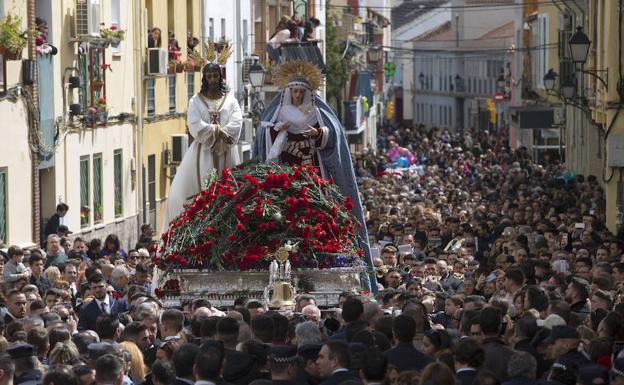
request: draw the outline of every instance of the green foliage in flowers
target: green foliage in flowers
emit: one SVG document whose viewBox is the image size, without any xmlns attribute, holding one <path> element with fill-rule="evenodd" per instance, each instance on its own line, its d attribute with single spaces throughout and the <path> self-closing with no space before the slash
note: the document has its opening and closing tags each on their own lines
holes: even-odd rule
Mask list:
<svg viewBox="0 0 624 385">
<path fill-rule="evenodd" d="M 211 270 L 266 270 L 271 260 L 270 256 L 277 248 L 290 241 L 298 244 L 298 250 L 289 257 L 294 268 L 348 267 L 357 261 L 362 252 L 358 247 L 357 222 L 352 215 L 353 203 L 349 197 L 343 197 L 335 184 L 320 177 L 317 170 L 307 166 L 288 167 L 274 164 L 268 165 L 251 161 L 230 171 L 226 169 L 220 176 L 213 172 L 208 178 L 203 190 L 186 205 L 181 215 L 170 223 L 167 232 L 162 235 L 162 242 L 159 252 L 160 258 L 156 263 L 158 267 L 166 271 L 183 267 Z"/>
<path fill-rule="evenodd" d="M 108 40 L 115 38 L 120 40 L 124 40 L 125 35 L 125 31 L 120 29 L 115 25 L 110 25 L 112 26 L 108 28 L 104 28 L 100 30 L 100 36 L 105 39 L 110 39 Z"/>
<path fill-rule="evenodd" d="M 5 47 L 3 48 L 14 50 L 23 48 L 27 42 L 27 37 L 28 33 L 20 29 L 22 21 L 21 17 L 8 14 L 4 19 L 0 20 L 0 47 Z"/>
</svg>

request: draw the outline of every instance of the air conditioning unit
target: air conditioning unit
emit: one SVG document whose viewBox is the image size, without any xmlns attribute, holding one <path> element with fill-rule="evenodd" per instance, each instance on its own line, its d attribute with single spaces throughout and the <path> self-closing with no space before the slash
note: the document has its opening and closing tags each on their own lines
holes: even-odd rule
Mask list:
<svg viewBox="0 0 624 385">
<path fill-rule="evenodd" d="M 187 134 L 172 134 L 171 137 L 172 146 L 171 157 L 171 164 L 179 164 L 181 163 L 185 153 L 188 148 L 188 138 Z"/>
<path fill-rule="evenodd" d="M 95 36 L 99 36 L 100 30 L 100 0 L 76 0 L 76 6 L 74 18 L 74 25 L 75 37 Z"/>
<path fill-rule="evenodd" d="M 147 61 L 147 75 L 153 75 L 165 76 L 167 75 L 168 55 L 167 50 L 163 48 L 148 48 Z"/>
<path fill-rule="evenodd" d="M 570 13 L 566 12 L 560 12 L 559 15 L 559 26 L 558 26 L 560 31 L 571 31 L 572 29 L 572 16 Z"/>
</svg>

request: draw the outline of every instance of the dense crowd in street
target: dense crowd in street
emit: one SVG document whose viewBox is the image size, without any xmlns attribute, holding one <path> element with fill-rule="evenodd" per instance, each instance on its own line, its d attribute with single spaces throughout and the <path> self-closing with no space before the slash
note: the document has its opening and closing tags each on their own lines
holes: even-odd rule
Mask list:
<svg viewBox="0 0 624 385">
<path fill-rule="evenodd" d="M 540 382 L 561 385 L 624 384 L 624 306 L 622 299 L 624 242 L 606 229 L 604 193 L 595 177 L 571 176 L 559 164 L 535 165 L 525 150 L 510 151 L 487 131 L 468 131 L 460 133 L 404 127 L 380 133 L 377 153 L 366 151 L 353 154 L 378 280 L 378 294 L 342 293 L 337 308 L 321 309 L 312 295 L 299 294 L 294 312 L 286 313 L 270 310 L 257 300 L 239 297 L 231 308 L 218 308 L 202 297 L 184 302 L 181 308 L 166 308 L 152 294 L 150 257 L 154 249 L 153 230 L 145 224 L 138 245 L 122 245 L 114 234 L 103 240 L 71 237 L 59 220 L 69 208 L 61 203 L 48 225 L 45 246 L 40 250 L 23 250 L 15 245 L 8 248 L 1 273 L 3 289 L 0 323 L 0 385 L 20 384 L 107 385 L 311 384 L 349 384 L 522 385 Z M 409 164 L 397 163 L 392 154 L 400 154 Z"/>
</svg>

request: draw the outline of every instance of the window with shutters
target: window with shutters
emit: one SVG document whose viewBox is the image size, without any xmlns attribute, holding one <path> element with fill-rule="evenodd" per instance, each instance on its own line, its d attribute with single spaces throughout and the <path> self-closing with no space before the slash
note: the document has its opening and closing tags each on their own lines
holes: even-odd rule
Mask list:
<svg viewBox="0 0 624 385">
<path fill-rule="evenodd" d="M 155 96 L 154 83 L 154 79 L 146 79 L 146 93 L 147 115 L 151 116 L 155 115 Z"/>
<path fill-rule="evenodd" d="M 4 242 L 5 244 L 8 243 L 8 225 L 7 227 L 8 219 L 7 210 L 8 206 L 7 191 L 7 184 L 8 180 L 7 173 L 7 168 L 3 169 L 0 169 L 0 241 Z"/>
<path fill-rule="evenodd" d="M 195 74 L 191 72 L 187 74 L 187 94 L 189 102 L 190 100 L 193 96 L 195 94 L 194 89 L 194 80 Z"/>
<path fill-rule="evenodd" d="M 544 13 L 545 14 L 540 14 L 532 25 L 530 38 L 531 52 L 532 53 L 531 62 L 532 84 L 533 88 L 544 88 L 543 79 L 549 68 L 548 56 L 549 50 L 546 48 L 549 41 L 549 21 L 548 14 Z"/>
<path fill-rule="evenodd" d="M 93 196 L 94 218 L 94 223 L 97 224 L 103 222 L 103 202 L 102 179 L 102 154 L 93 154 Z"/>
<path fill-rule="evenodd" d="M 176 110 L 176 76 L 177 75 L 173 74 L 168 76 L 169 90 L 169 111 L 171 112 L 175 112 Z"/>
<path fill-rule="evenodd" d="M 80 222 L 81 228 L 88 227 L 90 223 L 90 185 L 89 181 L 90 177 L 89 163 L 89 156 L 84 156 L 80 158 Z"/>
<path fill-rule="evenodd" d="M 153 154 L 148 156 L 147 179 L 147 199 L 149 206 L 149 210 L 148 214 L 149 222 L 152 226 L 156 227 L 156 156 Z"/>
<path fill-rule="evenodd" d="M 114 214 L 116 218 L 123 216 L 123 154 L 122 149 L 114 150 L 113 161 L 114 183 Z"/>
</svg>

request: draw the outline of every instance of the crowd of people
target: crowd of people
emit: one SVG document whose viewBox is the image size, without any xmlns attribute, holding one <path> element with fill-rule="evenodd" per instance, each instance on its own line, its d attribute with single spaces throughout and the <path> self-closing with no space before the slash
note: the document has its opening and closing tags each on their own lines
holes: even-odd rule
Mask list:
<svg viewBox="0 0 624 385">
<path fill-rule="evenodd" d="M 287 313 L 268 309 L 258 300 L 241 297 L 229 308 L 218 308 L 202 297 L 183 302 L 180 308 L 166 307 L 152 295 L 150 256 L 153 232 L 149 224 L 143 227 L 139 244 L 127 251 L 114 234 L 102 241 L 67 237 L 67 229 L 59 223 L 69 207 L 60 204 L 48 227 L 45 246 L 36 250 L 8 247 L 1 272 L 3 291 L 0 313 L 0 385 L 141 385 L 281 384 L 324 385 L 384 384 L 389 385 L 527 385 L 531 384 L 584 385 L 624 385 L 624 304 L 622 300 L 624 242 L 606 229 L 604 192 L 595 177 L 570 176 L 559 164 L 535 165 L 525 150 L 509 151 L 492 134 L 474 131 L 460 133 L 402 127 L 381 132 L 378 153 L 366 151 L 353 154 L 378 280 L 378 294 L 342 292 L 337 307 L 325 309 L 309 294 L 298 295 L 295 310 Z M 410 168 L 394 168 L 386 153 L 398 146 L 408 149 L 417 161 Z"/>
</svg>

